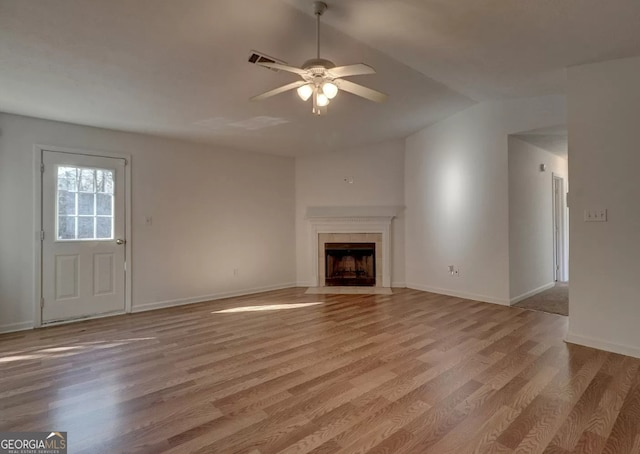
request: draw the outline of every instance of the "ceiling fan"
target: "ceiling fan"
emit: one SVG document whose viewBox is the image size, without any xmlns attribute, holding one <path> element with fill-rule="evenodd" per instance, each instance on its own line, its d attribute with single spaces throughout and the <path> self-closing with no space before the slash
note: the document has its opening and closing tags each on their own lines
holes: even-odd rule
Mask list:
<svg viewBox="0 0 640 454">
<path fill-rule="evenodd" d="M 337 67 L 334 63 L 326 59 L 320 58 L 320 17 L 327 9 L 327 4 L 317 0 L 313 4 L 316 20 L 316 44 L 317 54 L 315 58 L 306 61 L 300 68 L 275 62 L 257 62 L 255 63 L 266 68 L 287 71 L 298 75 L 303 79 L 274 89 L 253 97 L 250 101 L 259 101 L 290 90 L 297 89 L 298 96 L 304 101 L 312 99 L 312 113 L 319 115 L 326 113 L 326 108 L 332 99 L 342 90 L 375 102 L 384 102 L 388 96 L 380 92 L 344 79 L 344 77 L 372 74 L 376 71 L 370 66 L 363 63 Z"/>
</svg>

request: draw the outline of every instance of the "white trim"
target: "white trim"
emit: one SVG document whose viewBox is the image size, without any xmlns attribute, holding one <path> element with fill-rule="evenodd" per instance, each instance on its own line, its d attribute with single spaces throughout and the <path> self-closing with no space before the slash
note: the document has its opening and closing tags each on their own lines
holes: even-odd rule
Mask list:
<svg viewBox="0 0 640 454">
<path fill-rule="evenodd" d="M 640 358 L 640 348 L 621 344 L 618 344 L 595 338 L 568 333 L 566 337 L 565 342 L 584 346 L 606 351 L 625 355 Z"/>
<path fill-rule="evenodd" d="M 270 291 L 290 288 L 299 286 L 295 283 L 287 283 L 281 284 L 233 291 L 217 293 L 209 295 L 171 300 L 156 302 L 146 303 L 134 306 L 132 310 L 133 313 L 149 311 L 159 309 L 192 304 L 228 298 L 248 295 Z"/>
<path fill-rule="evenodd" d="M 42 244 L 40 234 L 42 227 L 42 181 L 41 166 L 43 158 L 43 152 L 42 148 L 36 145 L 33 151 L 34 158 L 33 161 L 33 181 L 34 185 L 33 226 L 35 246 L 34 249 L 34 265 L 33 274 L 34 284 L 33 305 L 34 317 L 32 327 L 37 328 L 41 326 L 42 322 L 42 314 L 40 301 L 42 296 Z"/>
<path fill-rule="evenodd" d="M 392 288 L 406 288 L 407 286 L 405 282 L 392 282 L 391 285 Z"/>
<path fill-rule="evenodd" d="M 510 306 L 537 294 L 554 287 L 556 284 L 556 282 L 551 282 L 544 285 L 527 292 L 515 297 L 510 299 Z"/>
<path fill-rule="evenodd" d="M 297 287 L 311 287 L 311 283 L 307 281 L 297 281 L 295 285 Z"/>
<path fill-rule="evenodd" d="M 21 322 L 8 324 L 4 325 L 0 325 L 0 333 L 7 333 L 28 330 L 33 329 L 34 325 L 33 321 L 27 321 L 25 322 Z"/>
<path fill-rule="evenodd" d="M 306 214 L 306 219 L 317 218 L 355 218 L 378 217 L 388 217 L 392 218 L 398 215 L 404 208 L 403 206 L 319 206 L 314 207 L 307 207 Z"/>
<path fill-rule="evenodd" d="M 566 210 L 564 192 L 565 194 L 565 180 L 563 175 L 552 172 L 552 213 L 553 251 L 553 273 L 558 282 L 565 282 L 567 278 L 565 254 L 565 245 L 567 233 L 565 229 L 566 219 Z M 555 190 L 555 181 L 559 179 L 559 189 L 560 193 L 556 197 Z M 559 225 L 557 234 L 556 235 L 555 225 L 557 213 L 561 217 L 557 220 Z M 556 256 L 556 242 L 559 242 L 559 252 Z M 559 211 L 556 206 L 559 199 L 560 203 Z"/>
<path fill-rule="evenodd" d="M 126 160 L 125 171 L 125 262 L 126 269 L 125 276 L 125 313 L 132 313 L 132 231 L 131 227 L 132 211 L 131 168 L 132 161 L 130 153 L 117 153 L 93 150 L 34 144 L 34 230 L 36 238 L 34 268 L 34 293 L 33 297 L 34 309 L 34 317 L 33 328 L 43 327 L 40 303 L 42 292 L 42 243 L 40 239 L 40 232 L 42 228 L 42 178 L 40 168 L 44 151 L 86 155 L 122 159 Z"/>
<path fill-rule="evenodd" d="M 41 329 L 42 328 L 57 326 L 64 325 L 91 320 L 104 318 L 121 315 L 126 315 L 126 312 L 122 311 L 116 311 L 112 312 L 98 314 L 79 317 L 65 320 L 46 322 L 41 325 Z"/>
<path fill-rule="evenodd" d="M 497 298 L 489 296 L 471 293 L 461 292 L 453 290 L 433 287 L 410 283 L 407 283 L 407 288 L 417 290 L 462 298 L 477 301 L 491 303 L 500 305 L 509 306 L 509 301 L 505 299 Z"/>
</svg>

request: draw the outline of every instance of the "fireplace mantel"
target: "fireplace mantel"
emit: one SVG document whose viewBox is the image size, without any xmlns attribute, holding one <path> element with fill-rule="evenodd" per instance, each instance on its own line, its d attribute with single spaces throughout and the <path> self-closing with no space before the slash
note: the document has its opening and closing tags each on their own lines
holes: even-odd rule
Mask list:
<svg viewBox="0 0 640 454">
<path fill-rule="evenodd" d="M 309 222 L 309 240 L 312 263 L 312 277 L 311 286 L 316 287 L 325 283 L 319 283 L 319 261 L 320 253 L 318 243 L 320 234 L 325 233 L 378 233 L 382 235 L 382 287 L 391 287 L 391 247 L 390 230 L 392 220 L 402 208 L 400 207 L 384 206 L 380 207 L 370 206 L 361 206 L 359 207 L 308 207 L 306 217 Z"/>
<path fill-rule="evenodd" d="M 329 218 L 372 218 L 385 217 L 393 218 L 399 214 L 403 207 L 393 206 L 323 206 L 319 207 L 307 207 L 306 219 Z"/>
</svg>

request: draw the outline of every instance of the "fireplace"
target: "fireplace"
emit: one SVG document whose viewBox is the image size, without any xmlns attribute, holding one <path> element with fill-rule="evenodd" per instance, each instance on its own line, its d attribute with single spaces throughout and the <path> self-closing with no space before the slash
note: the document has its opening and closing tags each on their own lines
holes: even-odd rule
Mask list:
<svg viewBox="0 0 640 454">
<path fill-rule="evenodd" d="M 325 243 L 325 286 L 376 286 L 376 260 L 375 243 L 352 243 L 345 242 L 341 243 Z"/>
<path fill-rule="evenodd" d="M 372 270 L 375 280 L 374 284 L 355 283 L 352 285 L 373 285 L 377 287 L 391 287 L 391 259 L 392 255 L 391 232 L 391 221 L 403 207 L 375 207 L 363 206 L 357 207 L 341 206 L 339 207 L 308 207 L 306 216 L 309 221 L 309 251 L 311 260 L 310 267 L 310 281 L 307 285 L 311 287 L 318 287 L 341 284 L 327 284 L 326 244 L 339 243 L 361 244 L 366 243 L 374 243 L 374 248 Z"/>
</svg>

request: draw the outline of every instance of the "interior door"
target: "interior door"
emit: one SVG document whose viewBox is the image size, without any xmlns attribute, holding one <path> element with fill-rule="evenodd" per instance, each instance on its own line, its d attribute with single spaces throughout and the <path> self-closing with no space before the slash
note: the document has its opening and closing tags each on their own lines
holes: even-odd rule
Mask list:
<svg viewBox="0 0 640 454">
<path fill-rule="evenodd" d="M 59 152 L 43 151 L 42 170 L 42 322 L 47 323 L 125 311 L 125 171 L 125 159 Z"/>
</svg>

